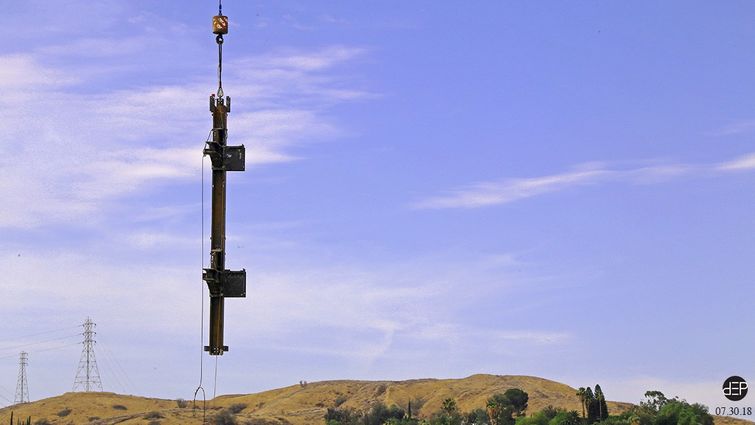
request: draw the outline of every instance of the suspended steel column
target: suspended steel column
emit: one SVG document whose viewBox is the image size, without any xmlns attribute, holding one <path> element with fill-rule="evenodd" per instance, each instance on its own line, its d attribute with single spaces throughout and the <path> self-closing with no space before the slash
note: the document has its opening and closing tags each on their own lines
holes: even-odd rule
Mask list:
<svg viewBox="0 0 755 425">
<path fill-rule="evenodd" d="M 223 35 L 228 33 L 228 18 L 222 15 L 222 5 L 218 15 L 213 18 L 213 29 L 218 47 L 218 87 L 217 96 L 210 95 L 210 109 L 213 119 L 212 140 L 206 143 L 203 153 L 210 157 L 212 165 L 212 205 L 210 267 L 204 269 L 203 278 L 209 287 L 210 301 L 209 344 L 205 349 L 211 355 L 221 355 L 229 349 L 224 343 L 224 301 L 226 297 L 245 297 L 246 279 L 245 270 L 233 271 L 225 269 L 226 205 L 226 171 L 245 171 L 245 146 L 227 146 L 227 116 L 231 109 L 231 99 L 222 92 L 222 55 Z"/>
</svg>

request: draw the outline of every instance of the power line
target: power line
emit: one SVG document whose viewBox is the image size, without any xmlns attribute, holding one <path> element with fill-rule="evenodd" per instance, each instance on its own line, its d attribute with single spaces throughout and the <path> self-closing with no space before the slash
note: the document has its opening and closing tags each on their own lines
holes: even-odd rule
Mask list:
<svg viewBox="0 0 755 425">
<path fill-rule="evenodd" d="M 81 343 L 79 342 L 74 342 L 76 343 L 72 343 L 59 346 L 55 347 L 46 348 L 42 349 L 34 350 L 33 353 L 37 353 L 41 352 L 57 350 L 73 346 L 78 345 Z"/>
<path fill-rule="evenodd" d="M 109 374 L 110 380 L 115 383 L 120 390 L 125 394 L 126 392 L 125 387 L 114 371 L 115 369 L 111 361 L 108 360 L 108 356 L 106 355 L 99 359 L 104 360 L 105 366 L 104 370 L 105 374 Z"/>
<path fill-rule="evenodd" d="M 7 401 L 9 404 L 13 404 L 12 400 L 5 396 L 4 394 L 6 394 L 10 395 L 12 393 L 4 387 L 2 386 L 0 386 L 0 390 L 2 390 L 2 393 L 0 393 L 0 398 L 1 398 Z"/>
<path fill-rule="evenodd" d="M 58 337 L 52 338 L 35 342 L 26 343 L 0 348 L 1 351 L 6 351 L 15 350 L 21 348 L 28 347 L 41 344 L 48 342 L 57 341 L 65 339 L 79 336 L 81 334 L 74 334 Z"/>
<path fill-rule="evenodd" d="M 81 342 L 76 342 L 74 343 L 66 344 L 58 346 L 40 349 L 30 350 L 31 353 L 36 353 L 56 350 L 81 344 Z M 0 359 L 4 359 L 12 357 L 15 357 L 15 355 L 6 355 L 8 356 L 4 356 L 0 357 Z"/>
<path fill-rule="evenodd" d="M 124 393 L 132 392 L 134 386 L 128 374 L 122 366 L 112 351 L 100 341 L 101 352 L 104 354 L 104 358 L 109 365 L 109 372 L 123 389 Z"/>
<path fill-rule="evenodd" d="M 115 362 L 117 370 L 121 373 L 125 380 L 129 392 L 133 393 L 135 387 L 130 377 L 126 371 L 121 364 L 117 357 L 110 350 L 105 347 L 105 351 L 108 356 Z"/>
<path fill-rule="evenodd" d="M 1 394 L 0 393 L 0 398 L 1 398 L 7 401 L 9 405 L 10 404 L 14 404 L 13 403 L 10 399 L 6 397 Z"/>
<path fill-rule="evenodd" d="M 81 325 L 77 325 L 75 326 L 69 326 L 69 327 L 50 330 L 37 332 L 37 333 L 30 334 L 12 337 L 18 339 L 22 339 L 40 335 L 57 332 L 74 329 L 76 329 Z"/>
<path fill-rule="evenodd" d="M 65 344 L 63 345 L 46 348 L 28 350 L 29 352 L 36 353 L 46 351 L 54 350 L 62 348 L 80 344 L 80 342 L 75 342 L 77 343 Z M 8 354 L 10 355 L 0 356 L 0 360 L 16 356 L 16 354 Z M 47 341 L 45 342 L 49 342 L 51 341 Z"/>
</svg>

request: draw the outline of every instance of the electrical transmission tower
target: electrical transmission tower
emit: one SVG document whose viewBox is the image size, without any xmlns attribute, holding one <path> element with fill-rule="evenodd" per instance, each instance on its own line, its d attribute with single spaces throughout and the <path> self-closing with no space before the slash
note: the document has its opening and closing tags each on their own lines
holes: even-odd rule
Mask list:
<svg viewBox="0 0 755 425">
<path fill-rule="evenodd" d="M 86 392 L 95 391 L 103 391 L 100 377 L 94 351 L 94 346 L 96 342 L 94 339 L 96 324 L 88 317 L 83 325 L 84 331 L 82 334 L 84 336 L 82 352 L 73 387 L 73 391 L 81 390 Z"/>
<path fill-rule="evenodd" d="M 21 352 L 19 360 L 19 371 L 15 396 L 14 404 L 27 403 L 29 402 L 28 385 L 27 380 L 26 367 L 28 364 L 28 352 Z"/>
</svg>

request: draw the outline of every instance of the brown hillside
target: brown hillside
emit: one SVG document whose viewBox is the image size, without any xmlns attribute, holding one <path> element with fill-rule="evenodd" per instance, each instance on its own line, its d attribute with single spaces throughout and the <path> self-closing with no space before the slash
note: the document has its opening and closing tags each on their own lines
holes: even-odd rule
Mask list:
<svg viewBox="0 0 755 425">
<path fill-rule="evenodd" d="M 239 424 L 252 423 L 256 425 L 281 424 L 322 424 L 326 408 L 335 406 L 337 398 L 343 402 L 341 406 L 364 410 L 377 400 L 389 405 L 394 404 L 405 407 L 410 399 L 417 406 L 416 399 L 424 402 L 419 415 L 428 415 L 439 408 L 443 399 L 450 397 L 456 399 L 461 410 L 466 411 L 483 406 L 490 395 L 511 388 L 520 388 L 530 394 L 529 410 L 534 412 L 548 405 L 573 410 L 582 410 L 575 389 L 561 383 L 534 377 L 518 376 L 474 375 L 463 379 L 423 379 L 404 381 L 328 381 L 292 386 L 254 394 L 221 396 L 209 403 L 208 416 L 233 404 L 246 404 L 246 408 L 237 415 Z M 121 395 L 110 393 L 68 393 L 14 408 L 17 417 L 31 415 L 34 421 L 43 418 L 54 424 L 147 424 L 153 420 L 165 425 L 182 424 L 202 424 L 202 412 L 187 408 L 178 408 L 175 401 Z M 728 418 L 716 418 L 717 425 L 752 425 L 752 422 Z M 612 414 L 621 412 L 632 406 L 626 403 L 608 402 Z M 0 424 L 7 423 L 11 408 L 0 409 Z M 163 418 L 145 418 L 149 412 L 158 412 Z M 67 408 L 71 413 L 61 417 Z"/>
</svg>

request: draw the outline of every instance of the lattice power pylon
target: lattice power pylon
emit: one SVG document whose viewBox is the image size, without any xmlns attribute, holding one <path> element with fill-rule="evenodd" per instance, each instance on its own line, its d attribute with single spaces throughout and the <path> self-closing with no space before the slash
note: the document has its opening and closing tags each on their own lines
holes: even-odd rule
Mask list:
<svg viewBox="0 0 755 425">
<path fill-rule="evenodd" d="M 72 391 L 83 391 L 87 392 L 96 391 L 103 391 L 99 372 L 94 351 L 94 346 L 96 342 L 94 339 L 96 324 L 88 317 L 83 325 L 84 331 L 82 334 L 84 336 L 82 352 Z"/>
<path fill-rule="evenodd" d="M 14 404 L 27 403 L 30 401 L 29 398 L 27 378 L 26 368 L 28 364 L 28 352 L 21 352 L 19 360 L 19 371 L 16 391 L 15 395 Z"/>
</svg>

